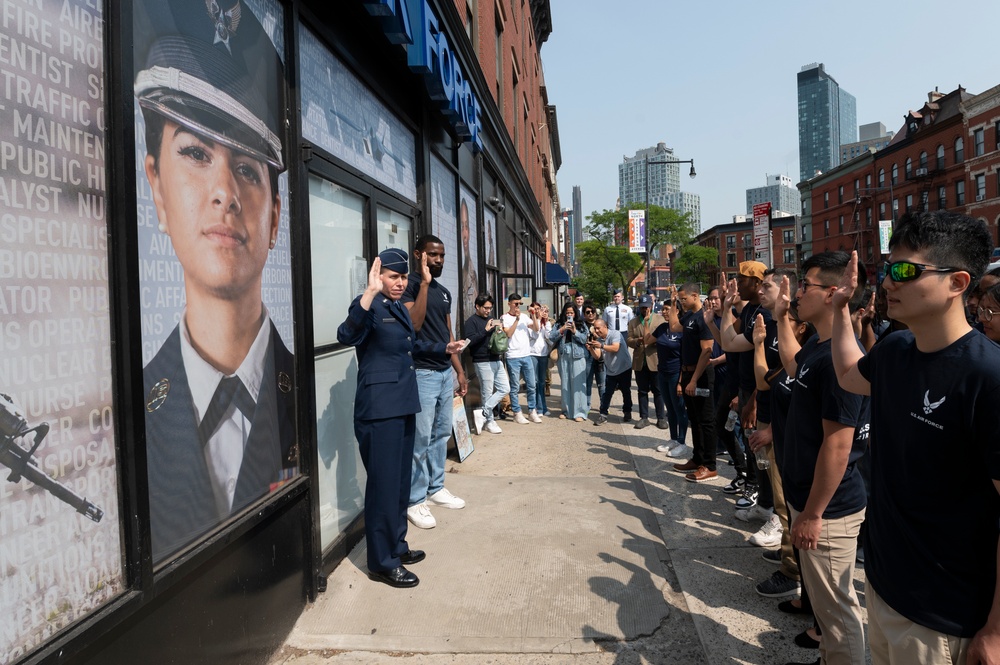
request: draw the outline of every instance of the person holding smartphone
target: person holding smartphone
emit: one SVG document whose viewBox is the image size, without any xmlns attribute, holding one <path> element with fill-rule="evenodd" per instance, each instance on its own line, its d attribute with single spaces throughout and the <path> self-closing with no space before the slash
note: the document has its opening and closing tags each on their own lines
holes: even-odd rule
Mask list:
<svg viewBox="0 0 1000 665">
<path fill-rule="evenodd" d="M 564 307 L 555 327 L 549 332 L 549 338 L 558 349 L 558 367 L 561 383 L 561 399 L 562 413 L 559 418 L 571 418 L 578 422 L 585 421 L 589 408 L 589 400 L 585 392 L 587 344 L 589 332 L 585 323 L 575 317 L 575 306 L 568 302 Z"/>
<path fill-rule="evenodd" d="M 489 349 L 489 341 L 497 328 L 502 326 L 500 319 L 492 318 L 494 303 L 493 296 L 487 293 L 478 296 L 475 300 L 475 312 L 464 324 L 464 335 L 469 341 L 469 351 L 480 384 L 481 406 L 473 412 L 477 434 L 484 430 L 493 434 L 499 434 L 503 431 L 495 422 L 493 409 L 509 391 L 509 381 L 501 354 L 495 353 Z"/>
</svg>

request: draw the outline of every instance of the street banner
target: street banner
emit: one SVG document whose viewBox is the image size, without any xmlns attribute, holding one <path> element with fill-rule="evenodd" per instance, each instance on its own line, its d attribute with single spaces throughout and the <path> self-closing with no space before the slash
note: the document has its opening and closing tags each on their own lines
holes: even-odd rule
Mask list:
<svg viewBox="0 0 1000 665">
<path fill-rule="evenodd" d="M 768 266 L 771 266 L 770 227 L 771 202 L 766 203 L 756 204 L 752 207 L 753 221 L 753 242 L 755 258 Z"/>
<path fill-rule="evenodd" d="M 892 233 L 892 220 L 879 220 L 878 225 L 879 231 L 880 253 L 884 255 L 889 253 L 889 243 Z"/>
<path fill-rule="evenodd" d="M 629 251 L 632 253 L 644 253 L 646 250 L 646 233 L 645 210 L 629 210 Z"/>
</svg>

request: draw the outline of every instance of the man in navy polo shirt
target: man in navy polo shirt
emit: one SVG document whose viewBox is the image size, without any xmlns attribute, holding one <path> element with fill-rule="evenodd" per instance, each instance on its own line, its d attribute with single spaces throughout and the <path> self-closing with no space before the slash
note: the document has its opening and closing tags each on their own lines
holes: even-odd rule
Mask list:
<svg viewBox="0 0 1000 665">
<path fill-rule="evenodd" d="M 447 444 L 452 429 L 454 384 L 453 371 L 457 373 L 459 384 L 457 394 L 464 396 L 469 385 L 459 356 L 447 357 L 422 357 L 413 359 L 416 369 L 421 409 L 417 415 L 410 497 L 407 518 L 417 527 L 427 529 L 437 525 L 427 503 L 451 509 L 464 509 L 465 501 L 453 495 L 444 487 Z M 445 256 L 445 246 L 438 237 L 428 234 L 418 240 L 414 252 L 420 271 L 409 274 L 407 288 L 401 299 L 408 310 L 420 342 L 439 344 L 454 341 L 450 315 L 452 295 L 437 279 L 442 273 Z"/>
<path fill-rule="evenodd" d="M 998 522 L 1000 514 L 1000 348 L 967 324 L 964 301 L 987 265 L 993 238 L 983 222 L 951 212 L 905 214 L 893 232 L 884 282 L 889 318 L 907 324 L 909 330 L 892 333 L 877 343 L 866 357 L 854 345 L 847 295 L 855 288 L 855 254 L 834 296 L 833 358 L 840 384 L 850 391 L 872 395 L 871 448 L 871 495 L 865 539 L 866 603 L 868 608 L 870 649 L 873 663 L 1000 663 L 1000 592 L 997 588 Z"/>
<path fill-rule="evenodd" d="M 782 476 L 792 524 L 792 543 L 800 552 L 800 570 L 810 597 L 814 615 L 821 630 L 820 655 L 823 663 L 861 665 L 865 663 L 864 629 L 859 601 L 853 587 L 853 572 L 859 531 L 865 515 L 866 491 L 856 464 L 867 444 L 867 399 L 839 387 L 830 351 L 833 320 L 833 294 L 850 258 L 845 252 L 824 252 L 811 257 L 802 264 L 803 276 L 797 291 L 797 310 L 800 320 L 814 324 L 817 334 L 800 347 L 790 315 L 789 280 L 783 276 L 774 314 L 778 324 L 778 348 L 785 371 L 795 377 L 786 425 L 785 441 L 793 442 L 784 449 Z"/>
</svg>

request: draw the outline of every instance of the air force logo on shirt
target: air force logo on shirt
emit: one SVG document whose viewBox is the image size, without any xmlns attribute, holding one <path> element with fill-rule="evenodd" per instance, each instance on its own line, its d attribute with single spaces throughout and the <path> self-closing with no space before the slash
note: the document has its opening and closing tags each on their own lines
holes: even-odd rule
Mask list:
<svg viewBox="0 0 1000 665">
<path fill-rule="evenodd" d="M 797 381 L 799 385 L 800 385 L 804 388 L 808 388 L 808 385 L 804 383 L 803 379 L 804 379 L 805 375 L 809 372 L 811 368 L 807 367 L 800 367 L 797 377 Z"/>
<path fill-rule="evenodd" d="M 923 404 L 922 408 L 924 417 L 912 411 L 910 415 L 914 418 L 939 430 L 943 431 L 944 427 L 940 424 L 929 419 L 924 416 L 930 416 L 938 408 L 946 401 L 946 395 L 936 401 L 931 401 L 929 388 L 923 398 Z"/>
</svg>

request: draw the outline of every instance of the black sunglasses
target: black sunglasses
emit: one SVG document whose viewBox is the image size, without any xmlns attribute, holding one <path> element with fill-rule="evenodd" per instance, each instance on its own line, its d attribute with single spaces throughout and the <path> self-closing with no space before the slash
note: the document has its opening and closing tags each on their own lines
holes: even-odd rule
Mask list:
<svg viewBox="0 0 1000 665">
<path fill-rule="evenodd" d="M 923 272 L 948 273 L 960 272 L 962 268 L 943 267 L 939 267 L 907 261 L 896 261 L 890 263 L 888 262 L 884 263 L 883 268 L 884 274 L 889 277 L 892 281 L 897 283 L 913 281 L 920 277 Z"/>
</svg>

